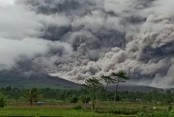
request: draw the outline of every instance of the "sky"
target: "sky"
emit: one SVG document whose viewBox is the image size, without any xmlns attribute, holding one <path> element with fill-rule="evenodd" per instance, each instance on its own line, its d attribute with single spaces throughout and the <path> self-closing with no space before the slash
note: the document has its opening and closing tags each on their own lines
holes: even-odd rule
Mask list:
<svg viewBox="0 0 174 117">
<path fill-rule="evenodd" d="M 57 76 L 77 82 L 82 82 L 87 78 L 94 76 L 99 77 L 102 75 L 108 75 L 119 70 L 123 70 L 131 74 L 129 84 L 135 84 L 153 86 L 165 88 L 174 86 L 173 72 L 174 68 L 174 59 L 173 55 L 174 45 L 174 12 L 173 14 L 174 1 L 170 0 L 166 1 L 162 0 L 83 0 L 73 0 L 69 1 L 65 0 L 13 0 L 0 0 L 0 70 L 22 69 L 27 68 L 18 63 L 24 63 L 27 61 L 31 63 L 26 72 L 38 70 L 53 76 Z"/>
</svg>

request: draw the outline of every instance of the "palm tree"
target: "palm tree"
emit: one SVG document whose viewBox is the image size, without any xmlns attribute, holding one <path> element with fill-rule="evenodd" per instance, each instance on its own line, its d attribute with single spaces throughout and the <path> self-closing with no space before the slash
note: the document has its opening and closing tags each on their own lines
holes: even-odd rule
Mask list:
<svg viewBox="0 0 174 117">
<path fill-rule="evenodd" d="M 25 99 L 26 97 L 27 101 L 29 101 L 29 105 L 32 106 L 33 102 L 34 102 L 38 101 L 40 96 L 38 92 L 38 89 L 37 88 L 33 88 L 33 89 L 27 91 L 26 96 L 25 94 Z"/>
<path fill-rule="evenodd" d="M 92 109 L 94 112 L 95 106 L 95 101 L 97 97 L 97 94 L 98 90 L 102 88 L 103 87 L 101 82 L 100 84 L 100 81 L 96 78 L 94 77 L 86 80 L 84 85 L 85 89 L 86 89 L 90 92 L 88 93 L 91 93 L 92 105 Z"/>
<path fill-rule="evenodd" d="M 112 77 L 115 84 L 115 93 L 114 100 L 115 102 L 118 97 L 117 93 L 118 95 L 118 87 L 120 82 L 124 82 L 129 79 L 129 78 L 125 72 L 124 71 L 120 71 L 116 73 L 112 73 L 111 76 Z"/>
<path fill-rule="evenodd" d="M 101 76 L 101 78 L 106 84 L 106 92 L 108 89 L 108 85 L 115 82 L 113 80 L 111 77 L 112 76 L 103 76 L 105 75 Z M 107 102 L 108 100 L 108 92 L 107 94 Z"/>
</svg>

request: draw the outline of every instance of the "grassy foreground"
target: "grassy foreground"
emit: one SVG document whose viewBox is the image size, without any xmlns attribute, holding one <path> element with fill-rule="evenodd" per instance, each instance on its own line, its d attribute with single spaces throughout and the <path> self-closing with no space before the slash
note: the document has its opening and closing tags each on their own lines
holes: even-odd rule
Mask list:
<svg viewBox="0 0 174 117">
<path fill-rule="evenodd" d="M 96 105 L 96 109 L 93 113 L 89 107 L 87 110 L 84 110 L 83 105 L 80 106 L 80 103 L 75 104 L 59 102 L 51 102 L 44 105 L 39 106 L 37 105 L 30 107 L 25 103 L 9 103 L 5 108 L 1 108 L 0 111 L 0 117 L 20 117 L 18 116 L 25 117 L 23 116 L 32 117 L 80 117 L 174 117 L 174 111 L 167 111 L 168 109 L 168 105 L 154 104 L 150 103 L 146 103 L 134 102 L 135 103 L 129 102 L 114 102 L 116 103 L 108 102 L 100 102 Z M 83 108 L 74 108 L 79 106 Z M 157 107 L 154 111 L 153 107 Z"/>
<path fill-rule="evenodd" d="M 28 108 L 22 109 L 18 108 L 14 109 L 16 108 L 8 108 L 4 109 L 0 109 L 0 116 L 35 116 L 37 117 L 42 116 L 55 117 L 53 116 L 58 117 L 134 117 L 136 116 L 117 115 L 106 113 L 101 113 L 87 112 L 79 110 L 67 109 L 65 110 L 45 108 L 30 108 L 26 109 Z"/>
</svg>

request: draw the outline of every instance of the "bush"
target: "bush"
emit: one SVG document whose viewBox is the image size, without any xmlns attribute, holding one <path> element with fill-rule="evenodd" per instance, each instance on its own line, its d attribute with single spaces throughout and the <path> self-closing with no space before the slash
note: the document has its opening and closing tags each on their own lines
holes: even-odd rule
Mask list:
<svg viewBox="0 0 174 117">
<path fill-rule="evenodd" d="M 2 109 L 5 105 L 5 102 L 3 97 L 0 97 L 0 106 Z"/>
<path fill-rule="evenodd" d="M 82 108 L 83 107 L 79 105 L 74 107 L 72 108 L 76 110 L 81 110 Z"/>
<path fill-rule="evenodd" d="M 167 112 L 153 112 L 149 113 L 145 112 L 140 112 L 138 115 L 138 117 L 174 117 L 174 116 L 169 116 L 169 113 Z"/>
<path fill-rule="evenodd" d="M 85 104 L 89 103 L 90 101 L 90 97 L 88 97 L 82 96 L 81 99 L 82 103 Z"/>
<path fill-rule="evenodd" d="M 70 102 L 73 103 L 77 103 L 78 101 L 78 99 L 75 95 L 71 100 Z"/>
<path fill-rule="evenodd" d="M 169 106 L 168 109 L 168 111 L 171 111 L 172 110 L 172 106 Z"/>
<path fill-rule="evenodd" d="M 155 115 L 152 117 L 168 117 L 169 113 L 168 115 L 168 112 L 156 112 L 152 115 Z"/>
<path fill-rule="evenodd" d="M 171 110 L 169 113 L 169 117 L 174 117 L 174 110 Z"/>
<path fill-rule="evenodd" d="M 116 97 L 116 101 L 120 101 L 121 100 L 121 96 L 117 95 Z"/>
</svg>

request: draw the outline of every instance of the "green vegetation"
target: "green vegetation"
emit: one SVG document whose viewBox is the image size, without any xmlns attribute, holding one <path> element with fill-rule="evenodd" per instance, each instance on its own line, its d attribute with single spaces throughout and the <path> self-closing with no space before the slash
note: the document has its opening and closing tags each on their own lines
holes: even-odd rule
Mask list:
<svg viewBox="0 0 174 117">
<path fill-rule="evenodd" d="M 119 98 L 120 96 L 120 101 L 113 102 L 115 92 L 108 92 L 109 96 L 109 99 L 107 99 L 107 95 L 102 95 L 107 93 L 106 89 L 105 91 L 101 90 L 101 92 L 97 94 L 98 98 L 95 103 L 95 109 L 91 110 L 92 104 L 90 99 L 91 97 L 89 93 L 84 92 L 84 89 L 78 90 L 53 89 L 37 89 L 38 93 L 43 95 L 38 99 L 44 104 L 39 104 L 34 101 L 30 108 L 27 97 L 25 99 L 26 91 L 31 91 L 32 89 L 28 90 L 8 87 L 6 88 L 1 88 L 0 91 L 3 91 L 5 96 L 6 106 L 0 110 L 0 116 L 37 116 L 47 116 L 74 117 L 78 116 L 89 117 L 100 117 L 104 116 L 117 117 L 173 117 L 174 113 L 172 106 L 173 100 L 169 105 L 168 100 L 168 95 L 172 100 L 174 96 L 171 91 L 170 97 L 168 91 L 163 93 L 154 91 L 149 93 L 129 92 L 118 92 Z M 19 92 L 19 95 L 15 92 Z"/>
<path fill-rule="evenodd" d="M 13 102 L 11 101 L 5 108 L 1 109 L 0 110 L 0 116 L 47 116 L 51 116 L 70 117 L 75 117 L 79 116 L 86 117 L 103 117 L 107 116 L 114 117 L 173 117 L 174 113 L 174 111 L 167 108 L 169 108 L 167 104 L 166 105 L 162 104 L 157 104 L 134 102 L 115 102 L 113 105 L 113 102 L 106 102 L 102 101 L 98 103 L 98 107 L 96 108 L 94 112 L 90 111 L 90 107 L 85 110 L 82 108 L 82 104 L 79 102 L 75 104 L 68 103 L 55 101 L 56 102 L 47 102 L 46 104 L 40 105 L 34 105 L 30 107 L 24 101 L 23 103 L 19 102 Z"/>
<path fill-rule="evenodd" d="M 28 109 L 30 108 L 20 109 L 14 109 L 10 108 L 12 109 L 6 109 L 0 110 L 0 116 L 25 116 L 23 115 L 28 116 L 50 116 L 67 117 L 78 117 L 76 116 L 81 117 L 136 117 L 134 116 L 121 116 L 120 114 L 120 116 L 108 113 L 101 113 L 103 114 L 99 113 L 88 112 L 77 110 L 71 110 L 73 109 L 65 110 L 61 110 L 46 108 L 36 108 Z"/>
<path fill-rule="evenodd" d="M 103 88 L 101 83 L 100 83 L 98 79 L 97 81 L 97 79 L 93 77 L 94 78 L 87 79 L 83 87 L 87 90 L 90 95 L 90 96 L 92 100 L 92 108 L 93 112 L 95 108 L 95 101 L 98 100 L 98 95 L 100 90 Z"/>
<path fill-rule="evenodd" d="M 5 105 L 4 97 L 0 97 L 0 106 L 2 109 Z"/>
<path fill-rule="evenodd" d="M 111 76 L 103 76 L 100 78 L 95 78 L 95 77 L 87 79 L 85 83 L 81 88 L 77 89 L 61 89 L 63 88 L 58 89 L 42 88 L 38 89 L 36 88 L 28 89 L 8 87 L 4 88 L 0 88 L 0 116 L 46 116 L 71 117 L 129 117 L 174 117 L 174 111 L 173 107 L 174 99 L 174 93 L 171 91 L 155 91 L 146 93 L 140 92 L 127 92 L 129 91 L 120 92 L 118 91 L 119 83 L 128 80 L 127 74 L 122 71 L 116 73 L 112 73 Z M 115 90 L 113 91 L 108 90 L 108 85 L 115 83 Z M 103 82 L 105 82 L 106 86 L 103 86 Z"/>
<path fill-rule="evenodd" d="M 29 100 L 30 107 L 33 103 L 33 100 L 35 102 L 39 101 L 39 97 L 38 90 L 37 88 L 34 88 L 30 90 L 27 90 L 25 97 L 28 102 Z"/>
</svg>

